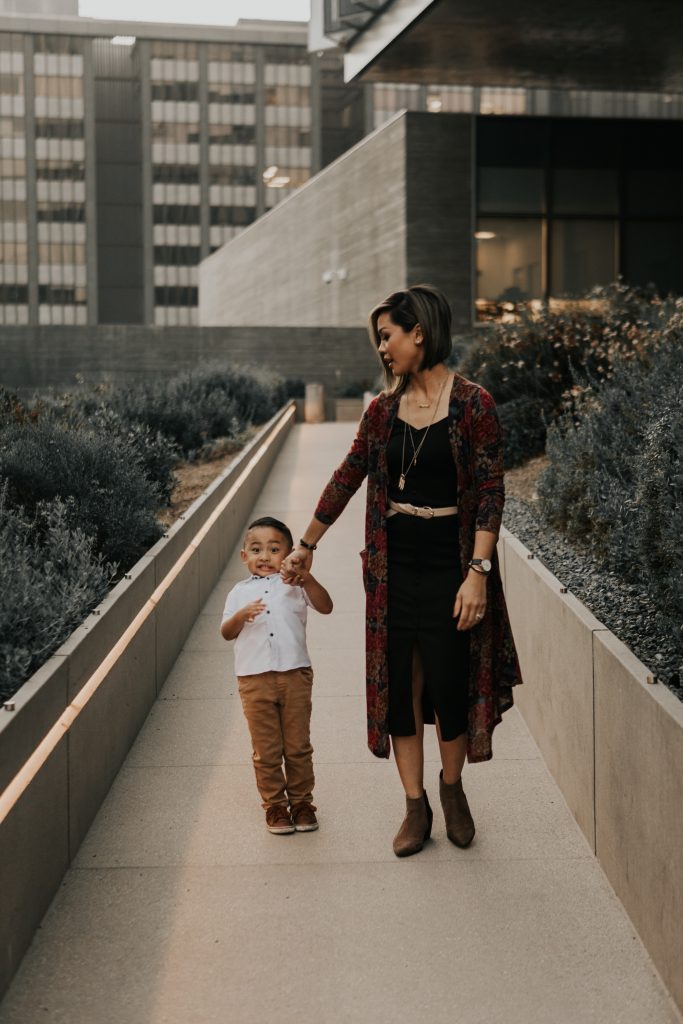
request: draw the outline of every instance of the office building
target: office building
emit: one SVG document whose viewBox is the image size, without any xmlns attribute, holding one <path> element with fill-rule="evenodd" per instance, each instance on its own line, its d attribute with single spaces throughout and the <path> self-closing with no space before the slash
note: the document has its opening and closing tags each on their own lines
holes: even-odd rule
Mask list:
<svg viewBox="0 0 683 1024">
<path fill-rule="evenodd" d="M 318 175 L 284 208 L 209 259 L 201 269 L 200 323 L 253 323 L 254 305 L 244 271 L 255 253 L 264 278 L 272 282 L 266 300 L 255 309 L 260 324 L 283 322 L 353 326 L 382 294 L 419 278 L 439 283 L 450 297 L 459 332 L 485 320 L 514 318 L 522 307 L 568 307 L 590 288 L 622 278 L 635 285 L 655 284 L 661 292 L 683 292 L 683 265 L 677 253 L 683 226 L 683 28 L 675 0 L 606 4 L 540 5 L 529 0 L 518 11 L 495 0 L 454 4 L 424 0 L 314 0 L 309 45 L 341 44 L 347 84 L 373 89 L 374 125 L 381 126 L 398 106 L 410 111 L 401 124 L 392 122 Z M 282 267 L 273 256 L 279 236 L 290 239 L 291 260 Z M 334 198 L 340 190 L 346 197 L 341 209 Z M 233 289 L 218 291 L 222 281 L 232 282 Z M 288 298 L 296 288 L 296 307 Z"/>
</svg>

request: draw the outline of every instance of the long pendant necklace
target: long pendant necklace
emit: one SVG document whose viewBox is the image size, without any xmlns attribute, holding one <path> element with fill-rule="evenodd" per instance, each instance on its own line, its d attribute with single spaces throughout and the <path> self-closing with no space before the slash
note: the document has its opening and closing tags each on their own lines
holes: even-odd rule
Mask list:
<svg viewBox="0 0 683 1024">
<path fill-rule="evenodd" d="M 438 409 L 445 384 L 450 375 L 447 373 L 440 388 L 431 419 L 420 441 L 416 447 L 414 442 L 412 430 L 406 420 L 404 423 L 404 429 L 401 466 L 401 473 L 399 477 L 398 487 L 401 492 L 405 487 L 407 474 L 412 467 L 416 465 L 420 451 L 425 441 L 430 428 L 434 421 Z M 405 465 L 405 450 L 406 434 L 410 429 L 410 437 L 413 450 L 413 455 L 407 467 Z"/>
</svg>

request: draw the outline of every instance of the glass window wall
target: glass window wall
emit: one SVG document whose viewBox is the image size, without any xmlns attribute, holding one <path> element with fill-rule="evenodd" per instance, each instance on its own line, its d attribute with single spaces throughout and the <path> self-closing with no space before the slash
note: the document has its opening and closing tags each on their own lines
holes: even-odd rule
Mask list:
<svg viewBox="0 0 683 1024">
<path fill-rule="evenodd" d="M 683 228 L 683 178 L 678 157 L 683 139 L 683 129 L 677 124 L 623 120 L 604 124 L 577 118 L 533 118 L 479 119 L 477 126 L 477 226 L 475 232 L 477 255 L 476 318 L 512 318 L 520 308 L 542 300 L 555 307 L 578 304 L 592 288 L 614 281 L 619 275 L 633 285 L 653 284 L 662 292 L 683 290 L 683 274 L 675 246 Z"/>
</svg>

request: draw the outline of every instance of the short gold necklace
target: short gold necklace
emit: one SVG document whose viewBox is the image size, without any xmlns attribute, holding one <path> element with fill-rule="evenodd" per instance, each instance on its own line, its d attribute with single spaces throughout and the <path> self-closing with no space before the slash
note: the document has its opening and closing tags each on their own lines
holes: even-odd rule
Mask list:
<svg viewBox="0 0 683 1024">
<path fill-rule="evenodd" d="M 405 420 L 402 452 L 401 471 L 398 484 L 399 491 L 403 491 L 405 487 L 407 473 L 417 462 L 420 451 L 425 441 L 430 428 L 434 421 L 438 409 L 445 384 L 450 375 L 447 373 L 441 385 L 432 415 L 432 417 L 420 441 L 416 448 L 410 426 Z M 411 444 L 413 448 L 413 455 L 407 467 L 405 465 L 405 450 L 406 434 L 410 428 L 410 434 Z"/>
</svg>

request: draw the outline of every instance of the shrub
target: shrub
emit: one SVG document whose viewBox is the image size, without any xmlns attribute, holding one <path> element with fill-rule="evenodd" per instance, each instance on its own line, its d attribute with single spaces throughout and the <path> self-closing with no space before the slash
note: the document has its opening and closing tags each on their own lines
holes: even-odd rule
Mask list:
<svg viewBox="0 0 683 1024">
<path fill-rule="evenodd" d="M 176 480 L 173 469 L 179 460 L 181 453 L 178 445 L 166 437 L 159 431 L 155 431 L 144 423 L 128 422 L 107 406 L 101 406 L 92 413 L 88 421 L 81 422 L 81 428 L 117 439 L 134 454 L 147 479 L 156 485 L 160 501 L 168 505 Z"/>
<path fill-rule="evenodd" d="M 237 437 L 249 423 L 259 424 L 269 419 L 286 400 L 285 386 L 281 379 L 264 371 L 227 367 L 214 364 L 197 370 L 186 371 L 168 380 L 141 383 L 113 390 L 108 401 L 114 411 L 126 422 L 146 424 L 153 432 L 160 432 L 175 443 L 188 455 L 201 448 L 203 444 L 215 437 Z"/>
<path fill-rule="evenodd" d="M 645 581 L 648 590 L 669 620 L 681 643 L 680 623 L 683 616 L 683 555 L 679 547 L 683 521 L 683 302 L 660 335 L 656 359 L 636 362 L 616 361 L 610 379 L 575 388 L 564 414 L 549 428 L 547 442 L 548 466 L 537 482 L 541 509 L 548 521 L 591 552 L 598 562 L 634 582 Z"/>
<path fill-rule="evenodd" d="M 616 284 L 607 288 L 595 289 L 586 296 L 588 308 L 570 312 L 524 311 L 518 323 L 499 323 L 475 340 L 458 364 L 459 372 L 483 385 L 497 401 L 507 440 L 506 462 L 510 467 L 542 451 L 546 428 L 563 410 L 565 392 L 589 379 L 595 382 L 610 379 L 615 360 L 650 362 L 673 309 L 672 301 L 663 302 L 647 293 Z"/>
<path fill-rule="evenodd" d="M 661 409 L 645 431 L 643 451 L 636 483 L 635 503 L 638 513 L 635 518 L 637 527 L 636 540 L 640 563 L 644 568 L 649 592 L 668 621 L 676 639 L 683 647 L 683 551 L 680 546 L 683 535 L 683 384 L 680 380 L 672 383 L 662 398 Z"/>
<path fill-rule="evenodd" d="M 53 652 L 104 596 L 113 575 L 113 568 L 93 553 L 93 542 L 81 531 L 70 526 L 71 511 L 68 504 L 58 500 L 38 504 L 33 518 L 27 517 L 23 510 L 8 507 L 5 493 L 0 498 L 0 549 L 2 553 L 5 584 L 0 590 L 0 699 L 6 700 Z"/>
<path fill-rule="evenodd" d="M 10 424 L 0 435 L 0 475 L 8 479 L 7 499 L 13 507 L 23 506 L 29 515 L 33 514 L 40 502 L 57 498 L 74 498 L 67 506 L 69 528 L 80 530 L 94 542 L 95 548 L 106 560 L 118 563 L 120 571 L 125 571 L 163 533 L 153 514 L 160 504 L 159 488 L 146 477 L 139 453 L 121 438 L 83 430 L 69 430 L 48 418 L 32 422 Z"/>
</svg>

